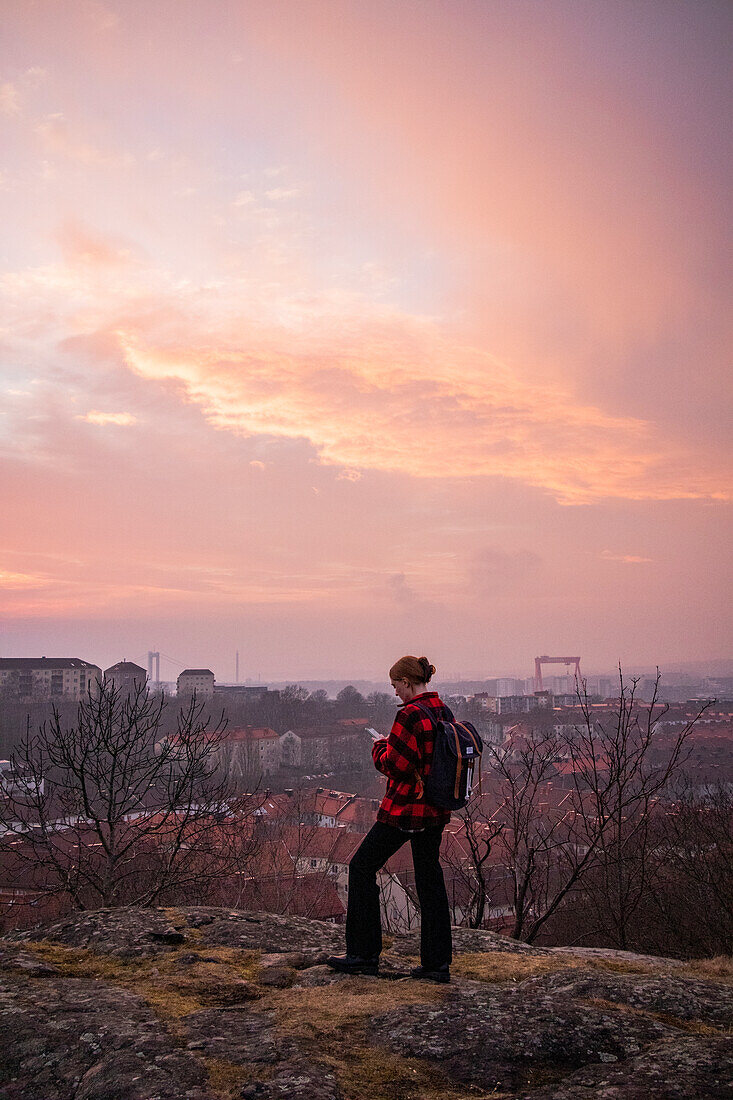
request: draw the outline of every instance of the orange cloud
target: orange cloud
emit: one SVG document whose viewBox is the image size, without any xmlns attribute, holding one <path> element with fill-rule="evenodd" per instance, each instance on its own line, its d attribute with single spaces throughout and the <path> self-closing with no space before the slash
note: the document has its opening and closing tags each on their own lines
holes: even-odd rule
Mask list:
<svg viewBox="0 0 733 1100">
<path fill-rule="evenodd" d="M 126 364 L 143 378 L 176 380 L 216 428 L 248 435 L 256 433 L 307 438 L 315 447 L 322 462 L 357 470 L 370 469 L 434 478 L 510 477 L 551 492 L 563 503 L 585 503 L 605 497 L 631 499 L 729 498 L 730 489 L 714 471 L 697 466 L 694 456 L 675 451 L 656 437 L 653 426 L 635 417 L 612 417 L 552 386 L 532 386 L 486 352 L 463 345 L 435 323 L 363 305 L 363 314 L 321 316 L 310 320 L 316 336 L 264 327 L 242 319 L 236 337 L 204 340 L 194 331 L 184 343 L 164 343 L 142 330 L 117 332 Z"/>
<path fill-rule="evenodd" d="M 110 424 L 120 426 L 131 426 L 137 422 L 137 418 L 131 414 L 123 412 L 119 413 L 107 413 L 91 410 L 87 414 L 78 416 L 77 418 L 96 425 L 106 425 Z"/>
<path fill-rule="evenodd" d="M 7 589 L 20 590 L 40 588 L 48 583 L 48 579 L 44 576 L 0 570 L 0 588 Z"/>
<path fill-rule="evenodd" d="M 178 393 L 201 408 L 208 422 L 224 432 L 309 440 L 321 462 L 343 470 L 397 472 L 420 478 L 509 478 L 548 492 L 565 505 L 603 500 L 731 499 L 730 478 L 690 447 L 665 440 L 653 424 L 639 417 L 611 415 L 598 406 L 578 399 L 569 385 L 538 384 L 479 345 L 470 346 L 451 324 L 382 304 L 357 291 L 308 292 L 299 269 L 278 260 L 279 284 L 268 269 L 243 277 L 236 273 L 200 286 L 189 280 L 175 280 L 164 270 L 116 264 L 118 245 L 74 224 L 63 231 L 67 263 L 5 276 L 0 285 L 15 332 L 60 339 L 91 333 L 119 350 L 127 367 L 145 380 L 175 382 Z M 93 424 L 132 424 L 131 414 L 93 410 L 82 417 Z"/>
</svg>

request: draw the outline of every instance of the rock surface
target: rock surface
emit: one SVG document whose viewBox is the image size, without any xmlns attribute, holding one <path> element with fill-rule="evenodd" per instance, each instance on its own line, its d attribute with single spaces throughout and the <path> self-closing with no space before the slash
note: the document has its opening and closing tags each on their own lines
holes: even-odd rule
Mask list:
<svg viewBox="0 0 733 1100">
<path fill-rule="evenodd" d="M 547 948 L 548 952 L 552 955 L 563 955 L 586 960 L 590 962 L 606 960 L 612 962 L 617 961 L 650 969 L 667 971 L 684 966 L 682 960 L 654 956 L 609 948 L 567 947 L 560 948 Z"/>
<path fill-rule="evenodd" d="M 79 912 L 41 928 L 9 934 L 9 939 L 31 942 L 45 939 L 77 948 L 90 948 L 118 958 L 140 958 L 169 952 L 184 942 L 184 936 L 171 922 L 164 909 L 121 908 Z"/>
<path fill-rule="evenodd" d="M 404 1056 L 422 1057 L 435 1061 L 450 1079 L 505 1091 L 520 1087 L 530 1068 L 548 1072 L 569 1072 L 589 1062 L 619 1061 L 674 1035 L 673 1029 L 644 1014 L 630 1014 L 613 1005 L 594 1007 L 564 993 L 536 992 L 527 994 L 523 983 L 507 988 L 488 987 L 480 983 L 466 983 L 455 991 L 450 1001 L 440 1005 L 417 1005 L 376 1018 L 370 1031 L 375 1041 Z"/>
<path fill-rule="evenodd" d="M 207 1072 L 202 1062 L 173 1043 L 143 999 L 126 991 L 76 979 L 57 980 L 53 978 L 33 986 L 17 975 L 0 978 L 0 1030 L 8 1039 L 0 1056 L 2 1069 L 0 1096 L 9 1100 L 68 1100 L 106 1100 L 119 1095 L 131 1100 L 179 1100 L 212 1100 L 214 1094 L 207 1088 Z"/>
<path fill-rule="evenodd" d="M 553 949 L 536 947 L 508 938 L 487 930 L 457 927 L 453 929 L 453 946 L 455 954 L 493 951 L 534 956 L 551 956 Z M 396 937 L 392 950 L 398 954 L 416 956 L 420 953 L 420 933 L 418 929 Z"/>
<path fill-rule="evenodd" d="M 548 1091 L 536 1091 L 520 1094 L 516 1100 L 647 1100 L 651 1097 L 667 1100 L 686 1100 L 695 1096 L 699 1100 L 728 1100 L 733 1093 L 733 1054 L 729 1037 L 687 1037 L 670 1040 L 621 1064 L 592 1066 L 573 1074 L 561 1085 Z"/>
<path fill-rule="evenodd" d="M 528 979 L 522 983 L 523 995 L 530 1000 L 550 997 L 553 1001 L 561 998 L 583 1002 L 600 1000 L 673 1017 L 680 1021 L 695 1021 L 723 1028 L 733 1026 L 733 991 L 714 983 L 697 979 L 672 976 L 627 975 L 589 970 L 565 970 L 559 972 Z"/>
<path fill-rule="evenodd" d="M 590 953 L 528 947 L 481 930 L 455 929 L 455 951 L 486 962 L 486 981 L 455 977 L 450 986 L 436 986 L 409 978 L 410 959 L 419 951 L 417 934 L 396 937 L 385 953 L 379 979 L 333 973 L 324 963 L 329 953 L 343 951 L 343 929 L 303 918 L 202 907 L 173 909 L 119 909 L 75 914 L 43 928 L 0 939 L 0 1031 L 10 1039 L 0 1047 L 0 1100 L 394 1100 L 461 1100 L 493 1094 L 505 1100 L 716 1100 L 733 1095 L 733 1061 L 729 1031 L 733 1021 L 732 984 L 685 973 L 684 963 L 612 952 Z"/>
</svg>

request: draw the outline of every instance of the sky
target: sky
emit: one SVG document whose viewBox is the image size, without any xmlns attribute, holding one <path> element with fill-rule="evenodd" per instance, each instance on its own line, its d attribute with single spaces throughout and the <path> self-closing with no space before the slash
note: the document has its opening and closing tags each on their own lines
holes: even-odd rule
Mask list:
<svg viewBox="0 0 733 1100">
<path fill-rule="evenodd" d="M 730 233 L 732 7 L 716 0 L 543 0 L 155 0 L 0 0 L 0 218 L 0 656 L 79 656 L 102 666 L 160 650 L 164 680 L 187 667 L 207 667 L 231 681 L 238 649 L 241 679 L 382 678 L 401 654 L 427 655 L 443 676 L 531 675 L 536 654 L 579 655 L 585 671 L 728 657 L 733 653 L 729 580 L 731 496 Z"/>
</svg>

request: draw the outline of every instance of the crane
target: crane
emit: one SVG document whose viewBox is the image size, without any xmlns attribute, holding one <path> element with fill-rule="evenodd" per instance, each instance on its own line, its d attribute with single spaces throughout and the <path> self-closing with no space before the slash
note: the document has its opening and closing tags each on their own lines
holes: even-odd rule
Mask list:
<svg viewBox="0 0 733 1100">
<path fill-rule="evenodd" d="M 567 667 L 574 666 L 574 673 L 577 686 L 581 684 L 580 657 L 551 657 L 547 655 L 535 657 L 534 691 L 543 691 L 542 664 L 563 664 Z"/>
</svg>

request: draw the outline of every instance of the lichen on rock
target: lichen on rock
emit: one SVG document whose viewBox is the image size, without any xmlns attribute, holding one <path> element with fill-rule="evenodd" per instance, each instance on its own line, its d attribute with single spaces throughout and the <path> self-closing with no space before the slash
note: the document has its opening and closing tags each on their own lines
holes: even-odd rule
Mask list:
<svg viewBox="0 0 733 1100">
<path fill-rule="evenodd" d="M 0 1050 L 0 1100 L 352 1100 L 463 1100 L 498 1094 L 505 1100 L 718 1100 L 733 1094 L 733 1064 L 729 1032 L 733 1017 L 730 983 L 723 965 L 706 974 L 673 960 L 530 947 L 481 930 L 455 929 L 456 963 L 452 985 L 438 987 L 411 979 L 408 972 L 419 947 L 416 933 L 396 937 L 383 955 L 380 977 L 357 978 L 333 972 L 323 963 L 330 952 L 343 950 L 343 930 L 327 923 L 280 915 L 196 906 L 173 909 L 121 909 L 76 913 L 45 927 L 0 939 L 0 1028 L 9 1039 Z"/>
</svg>

